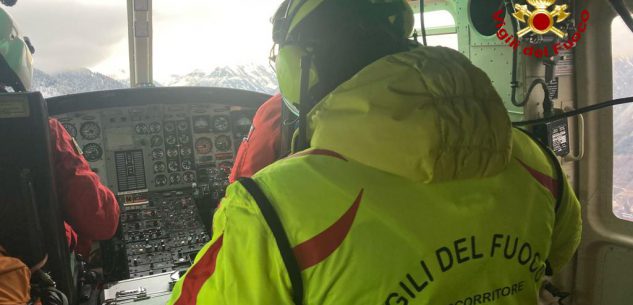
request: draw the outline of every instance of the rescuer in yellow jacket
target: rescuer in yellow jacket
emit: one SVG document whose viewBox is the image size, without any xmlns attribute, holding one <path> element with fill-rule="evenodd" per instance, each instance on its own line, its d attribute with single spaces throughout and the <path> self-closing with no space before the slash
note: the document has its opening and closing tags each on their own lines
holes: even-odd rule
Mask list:
<svg viewBox="0 0 633 305">
<path fill-rule="evenodd" d="M 555 273 L 569 261 L 580 241 L 580 205 L 567 181 L 546 150 L 521 131 L 512 128 L 505 108 L 487 76 L 459 52 L 440 47 L 410 47 L 411 11 L 404 0 L 309 0 L 284 2 L 276 16 L 274 38 L 280 48 L 276 62 L 281 91 L 287 104 L 303 110 L 316 103 L 305 117 L 310 148 L 268 166 L 248 181 L 242 180 L 231 185 L 214 218 L 213 238 L 196 257 L 196 262 L 174 288 L 170 304 L 280 305 L 285 304 L 327 305 L 488 304 L 536 304 L 538 292 L 548 265 Z M 300 81 L 301 74 L 310 76 L 302 98 Z"/>
</svg>

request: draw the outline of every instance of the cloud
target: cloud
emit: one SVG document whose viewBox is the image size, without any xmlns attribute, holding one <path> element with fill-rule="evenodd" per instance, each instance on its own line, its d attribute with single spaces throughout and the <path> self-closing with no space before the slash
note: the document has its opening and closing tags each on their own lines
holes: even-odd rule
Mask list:
<svg viewBox="0 0 633 305">
<path fill-rule="evenodd" d="M 83 0 L 21 0 L 14 7 L 6 8 L 13 16 L 22 35 L 29 36 L 35 47 L 34 63 L 37 68 L 50 72 L 74 69 L 92 66 L 111 55 L 117 43 L 127 36 L 127 18 L 125 1 Z"/>
<path fill-rule="evenodd" d="M 154 41 L 154 79 L 163 79 L 172 74 L 185 74 L 197 69 L 209 70 L 216 66 L 252 63 L 266 63 L 272 43 L 270 18 L 283 0 L 242 0 L 238 2 L 222 0 L 194 0 L 164 1 L 153 1 Z M 36 49 L 35 66 L 47 72 L 55 72 L 86 67 L 108 75 L 128 73 L 127 12 L 127 0 L 19 0 L 15 7 L 7 8 L 17 21 L 23 34 L 30 37 Z"/>
<path fill-rule="evenodd" d="M 629 58 L 633 57 L 633 44 L 630 43 L 633 39 L 633 34 L 629 28 L 625 24 L 622 20 L 620 16 L 614 19 L 612 26 L 612 50 L 614 58 Z"/>
<path fill-rule="evenodd" d="M 238 2 L 222 0 L 189 0 L 185 3 L 178 1 L 155 1 L 153 9 L 154 25 L 154 77 L 160 81 L 167 79 L 173 74 L 185 74 L 198 69 L 206 71 L 212 71 L 213 67 L 238 64 L 259 63 L 267 64 L 270 49 L 272 45 L 270 18 L 282 0 L 243 0 Z"/>
</svg>

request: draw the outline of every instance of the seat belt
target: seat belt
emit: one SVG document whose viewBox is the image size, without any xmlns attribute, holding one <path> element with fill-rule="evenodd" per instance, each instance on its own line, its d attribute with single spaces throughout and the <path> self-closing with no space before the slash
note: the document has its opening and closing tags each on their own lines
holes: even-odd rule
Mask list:
<svg viewBox="0 0 633 305">
<path fill-rule="evenodd" d="M 304 294 L 303 287 L 303 282 L 300 269 L 293 251 L 282 224 L 278 216 L 270 202 L 255 181 L 250 178 L 240 178 L 239 181 L 250 194 L 257 204 L 265 220 L 272 232 L 286 268 L 291 282 L 293 294 L 293 301 L 295 305 L 303 305 L 303 298 Z"/>
</svg>

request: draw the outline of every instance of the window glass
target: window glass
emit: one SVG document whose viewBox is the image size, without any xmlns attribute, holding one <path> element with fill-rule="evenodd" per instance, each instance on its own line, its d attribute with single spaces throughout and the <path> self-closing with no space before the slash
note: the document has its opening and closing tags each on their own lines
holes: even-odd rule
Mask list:
<svg viewBox="0 0 633 305">
<path fill-rule="evenodd" d="M 425 22 L 425 26 L 427 30 L 431 29 L 449 27 L 455 27 L 455 21 L 452 15 L 449 11 L 445 10 L 438 10 L 436 11 L 424 12 Z M 419 13 L 415 13 L 415 28 L 420 30 L 420 22 Z"/>
<path fill-rule="evenodd" d="M 4 7 L 13 17 L 19 31 L 19 35 L 29 37 L 35 49 L 33 57 L 34 72 L 32 90 L 42 92 L 45 97 L 82 92 L 128 87 L 128 64 L 126 1 L 98 0 L 30 0 L 28 1 L 19 1 L 13 7 Z"/>
<path fill-rule="evenodd" d="M 153 75 L 157 86 L 208 86 L 229 87 L 269 93 L 277 91 L 277 81 L 268 59 L 272 45 L 270 20 L 281 0 L 242 0 L 237 4 L 231 1 L 181 0 L 177 1 L 153 1 Z M 129 87 L 129 62 L 127 18 L 127 1 L 97 0 L 31 0 L 18 2 L 14 7 L 5 7 L 13 16 L 20 29 L 20 35 L 29 36 L 35 49 L 33 85 L 31 90 L 40 91 L 47 97 L 90 91 L 117 89 Z M 430 45 L 442 45 L 457 49 L 457 37 L 454 17 L 447 11 L 426 12 L 426 26 L 429 31 L 428 41 Z"/>
<path fill-rule="evenodd" d="M 613 212 L 618 218 L 629 221 L 633 221 L 633 104 L 628 104 L 615 106 L 613 110 L 614 122 L 614 134 L 613 201 Z M 629 43 L 633 40 L 633 34 L 619 16 L 612 22 L 612 48 L 613 70 L 613 98 L 620 98 L 633 96 L 633 44 Z"/>
<path fill-rule="evenodd" d="M 271 18 L 282 1 L 278 0 L 244 0 L 238 1 L 181 0 L 177 1 L 153 1 L 154 35 L 154 78 L 161 86 L 203 86 L 226 87 L 256 91 L 272 94 L 277 90 L 277 80 L 268 60 L 272 44 L 272 29 Z"/>
<path fill-rule="evenodd" d="M 427 42 L 429 46 L 443 46 L 458 50 L 458 38 L 455 27 L 456 25 L 455 21 L 451 13 L 445 10 L 440 10 L 438 11 L 424 12 L 425 20 L 425 27 L 427 31 Z M 418 12 L 415 16 L 415 29 L 417 29 L 418 34 L 421 34 L 421 30 L 419 14 Z M 421 42 L 423 38 L 419 37 L 418 40 Z"/>
</svg>

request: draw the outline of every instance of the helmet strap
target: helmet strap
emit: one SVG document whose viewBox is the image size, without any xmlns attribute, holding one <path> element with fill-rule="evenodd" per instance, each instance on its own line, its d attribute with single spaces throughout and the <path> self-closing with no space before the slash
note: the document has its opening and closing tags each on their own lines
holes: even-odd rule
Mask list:
<svg viewBox="0 0 633 305">
<path fill-rule="evenodd" d="M 307 149 L 310 145 L 308 138 L 307 123 L 307 114 L 311 109 L 311 104 L 309 92 L 310 71 L 312 66 L 313 56 L 311 52 L 308 52 L 300 58 L 300 64 L 301 69 L 300 84 L 299 116 L 299 135 L 297 151 Z"/>
</svg>

